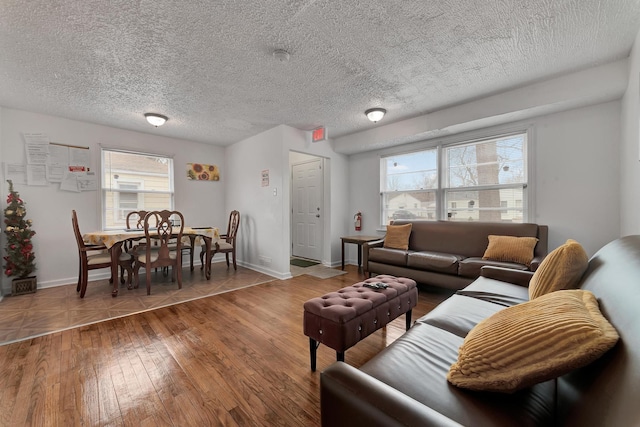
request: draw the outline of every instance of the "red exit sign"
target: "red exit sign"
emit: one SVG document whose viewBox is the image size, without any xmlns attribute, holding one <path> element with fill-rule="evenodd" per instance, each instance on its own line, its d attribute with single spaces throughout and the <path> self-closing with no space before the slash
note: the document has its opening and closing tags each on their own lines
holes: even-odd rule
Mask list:
<svg viewBox="0 0 640 427">
<path fill-rule="evenodd" d="M 326 129 L 323 127 L 318 127 L 312 131 L 312 142 L 318 142 L 326 139 Z"/>
</svg>

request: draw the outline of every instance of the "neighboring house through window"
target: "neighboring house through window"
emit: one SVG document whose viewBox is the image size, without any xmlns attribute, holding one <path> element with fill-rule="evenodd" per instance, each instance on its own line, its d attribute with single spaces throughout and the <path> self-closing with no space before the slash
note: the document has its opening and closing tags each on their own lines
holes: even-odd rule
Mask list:
<svg viewBox="0 0 640 427">
<path fill-rule="evenodd" d="M 174 210 L 174 181 L 173 162 L 171 158 L 159 155 L 139 153 L 110 149 L 102 149 L 101 153 L 102 161 L 102 172 L 101 176 L 102 188 L 102 219 L 103 229 L 117 229 L 126 227 L 126 217 L 129 212 L 140 210 Z"/>
<path fill-rule="evenodd" d="M 117 186 L 120 191 L 117 193 L 118 203 L 117 211 L 115 216 L 120 220 L 126 220 L 127 215 L 131 212 L 135 211 L 144 210 L 143 201 L 138 192 L 141 188 L 143 182 L 124 182 L 117 180 L 116 182 Z"/>
<path fill-rule="evenodd" d="M 396 219 L 444 219 L 456 221 L 525 222 L 527 218 L 527 190 L 528 175 L 527 152 L 527 133 L 519 133 L 441 146 L 420 151 L 390 155 L 381 158 L 381 198 L 382 226 Z"/>
<path fill-rule="evenodd" d="M 424 219 L 436 219 L 436 191 L 438 187 L 438 156 L 437 149 L 426 150 L 385 157 L 381 158 L 381 195 L 383 224 L 388 224 L 390 220 L 419 218 Z"/>
</svg>

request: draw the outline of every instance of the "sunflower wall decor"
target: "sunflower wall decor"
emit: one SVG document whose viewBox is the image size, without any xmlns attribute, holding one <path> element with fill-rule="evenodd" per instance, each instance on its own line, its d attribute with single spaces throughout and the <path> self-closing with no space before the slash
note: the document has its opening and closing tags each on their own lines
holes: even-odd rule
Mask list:
<svg viewBox="0 0 640 427">
<path fill-rule="evenodd" d="M 189 180 L 215 181 L 219 181 L 220 177 L 219 168 L 215 165 L 210 165 L 198 163 L 187 163 L 187 176 Z"/>
</svg>

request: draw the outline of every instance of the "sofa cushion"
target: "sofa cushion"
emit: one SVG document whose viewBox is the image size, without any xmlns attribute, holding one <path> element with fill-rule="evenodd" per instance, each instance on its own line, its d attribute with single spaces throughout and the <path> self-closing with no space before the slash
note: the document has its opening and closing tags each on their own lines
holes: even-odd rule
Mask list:
<svg viewBox="0 0 640 427">
<path fill-rule="evenodd" d="M 615 345 L 619 337 L 615 329 L 600 312 L 597 301 L 593 293 L 583 290 L 563 290 L 544 295 L 532 301 L 504 309 L 484 320 L 470 331 L 459 350 L 458 360 L 451 366 L 447 378 L 452 384 L 467 389 L 510 393 L 543 381 L 549 380 L 594 361 Z"/>
<path fill-rule="evenodd" d="M 459 262 L 458 275 L 470 278 L 475 278 L 480 276 L 481 268 L 484 266 L 492 266 L 515 269 L 524 271 L 529 269 L 526 265 L 517 263 L 488 260 L 478 257 L 470 257 L 464 259 Z"/>
<path fill-rule="evenodd" d="M 503 307 L 509 307 L 529 301 L 528 294 L 528 288 L 510 283 L 481 276 L 468 286 L 461 290 L 457 291 L 457 294 L 483 300 Z"/>
<path fill-rule="evenodd" d="M 384 247 L 386 248 L 408 250 L 409 246 L 409 237 L 411 233 L 412 225 L 411 223 L 403 225 L 388 225 L 386 235 L 384 239 Z"/>
<path fill-rule="evenodd" d="M 464 338 L 478 323 L 506 307 L 491 302 L 462 295 L 454 294 L 428 313 L 415 321 L 419 323 L 425 323 L 447 331 L 459 337 Z"/>
<path fill-rule="evenodd" d="M 528 289 L 524 287 L 483 277 L 479 277 L 478 279 L 446 300 L 421 318 L 417 319 L 417 322 L 431 324 L 463 338 L 480 322 L 501 310 L 528 301 Z"/>
<path fill-rule="evenodd" d="M 511 262 L 529 266 L 534 257 L 534 249 L 538 241 L 536 237 L 523 237 L 496 235 L 488 235 L 489 242 L 487 248 L 484 253 L 483 259 L 487 260 Z"/>
<path fill-rule="evenodd" d="M 422 252 L 409 252 L 407 260 L 407 266 L 412 268 L 442 272 L 444 273 L 457 274 L 458 270 L 458 262 L 464 257 L 457 255 L 435 252 L 430 252 L 424 251 Z"/>
<path fill-rule="evenodd" d="M 575 288 L 588 266 L 588 257 L 582 246 L 575 240 L 569 239 L 562 245 L 551 252 L 542 262 L 530 281 L 529 290 L 529 296 L 531 300 L 548 293 L 562 289 L 570 289 Z"/>
<path fill-rule="evenodd" d="M 374 262 L 378 262 L 386 264 L 401 266 L 406 266 L 407 262 L 407 251 L 403 250 L 383 248 L 371 248 L 369 251 L 368 260 Z"/>
<path fill-rule="evenodd" d="M 456 361 L 459 348 L 464 339 L 432 325 L 417 322 L 412 328 L 366 363 L 360 369 L 364 372 L 398 390 L 413 399 L 427 406 L 465 426 L 532 426 L 553 425 L 555 385 L 552 381 L 538 384 L 531 388 L 511 395 L 473 392 L 456 387 L 447 382 L 446 375 L 452 363 Z"/>
</svg>

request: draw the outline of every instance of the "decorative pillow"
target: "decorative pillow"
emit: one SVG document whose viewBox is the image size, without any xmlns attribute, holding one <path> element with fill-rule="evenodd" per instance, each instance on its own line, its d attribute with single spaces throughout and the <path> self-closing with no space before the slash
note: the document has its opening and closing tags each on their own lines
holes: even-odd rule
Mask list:
<svg viewBox="0 0 640 427">
<path fill-rule="evenodd" d="M 504 309 L 479 323 L 469 332 L 459 350 L 458 360 L 451 367 L 447 376 L 448 381 L 457 386 L 468 389 L 511 393 L 523 388 L 557 377 L 577 368 L 588 365 L 614 346 L 619 338 L 618 333 L 600 312 L 596 298 L 589 290 L 562 290 L 545 295 L 534 300 Z"/>
<path fill-rule="evenodd" d="M 412 227 L 411 223 L 403 225 L 387 225 L 387 232 L 385 237 L 383 246 L 386 248 L 400 249 L 407 250 L 408 248 L 409 237 L 411 232 Z"/>
<path fill-rule="evenodd" d="M 536 237 L 522 237 L 495 235 L 488 235 L 489 244 L 483 256 L 483 259 L 489 260 L 520 263 L 529 266 L 534 256 L 534 249 L 538 241 Z"/>
<path fill-rule="evenodd" d="M 588 257 L 582 246 L 576 240 L 568 239 L 566 243 L 557 248 L 547 255 L 538 268 L 532 277 L 529 283 L 529 299 L 532 300 L 545 294 L 563 289 L 570 289 L 575 288 L 578 282 L 588 267 Z"/>
</svg>

